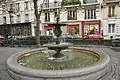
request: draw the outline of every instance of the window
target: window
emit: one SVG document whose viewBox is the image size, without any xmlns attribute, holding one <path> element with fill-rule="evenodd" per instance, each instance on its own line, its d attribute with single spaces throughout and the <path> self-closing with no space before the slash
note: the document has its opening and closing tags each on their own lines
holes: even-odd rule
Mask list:
<svg viewBox="0 0 120 80">
<path fill-rule="evenodd" d="M 21 24 L 23 25 L 18 25 L 17 27 L 17 25 L 12 27 L 13 35 L 16 36 L 20 36 L 21 35 L 26 36 L 31 35 L 31 28 L 29 24 Z"/>
<path fill-rule="evenodd" d="M 115 6 L 109 6 L 108 13 L 108 17 L 114 17 L 115 15 Z"/>
<path fill-rule="evenodd" d="M 49 13 L 45 13 L 45 22 L 51 21 L 50 20 L 50 14 Z"/>
<path fill-rule="evenodd" d="M 20 23 L 20 15 L 17 15 L 17 23 Z"/>
<path fill-rule="evenodd" d="M 70 20 L 77 20 L 77 10 L 68 10 L 67 19 Z"/>
<path fill-rule="evenodd" d="M 25 2 L 25 10 L 28 10 L 28 2 Z"/>
<path fill-rule="evenodd" d="M 29 14 L 25 14 L 25 22 L 29 22 Z"/>
<path fill-rule="evenodd" d="M 49 3 L 45 2 L 44 4 L 44 8 L 48 8 L 49 7 Z"/>
<path fill-rule="evenodd" d="M 109 24 L 108 27 L 108 33 L 115 33 L 115 24 Z"/>
<path fill-rule="evenodd" d="M 77 34 L 79 34 L 79 25 L 75 24 L 76 25 L 68 25 L 67 28 L 67 32 L 72 35 Z"/>
<path fill-rule="evenodd" d="M 10 4 L 10 10 L 13 10 L 13 4 Z"/>
<path fill-rule="evenodd" d="M 44 8 L 48 8 L 49 6 L 49 0 L 45 0 L 44 3 L 43 7 L 44 5 Z"/>
<path fill-rule="evenodd" d="M 20 11 L 20 4 L 18 3 L 16 3 L 16 11 Z"/>
<path fill-rule="evenodd" d="M 2 11 L 3 15 L 6 11 L 4 10 L 3 9 Z M 2 8 L 4 9 L 5 7 L 5 5 L 2 5 Z"/>
<path fill-rule="evenodd" d="M 96 19 L 96 9 L 85 9 L 85 19 Z"/>
<path fill-rule="evenodd" d="M 11 23 L 14 23 L 14 17 L 13 16 L 9 17 L 11 18 Z"/>
<path fill-rule="evenodd" d="M 54 18 L 56 21 L 56 17 L 60 18 L 60 15 L 58 14 L 60 14 L 58 10 L 55 10 L 54 13 Z"/>
<path fill-rule="evenodd" d="M 3 24 L 6 24 L 6 16 L 4 16 L 3 19 Z"/>
<path fill-rule="evenodd" d="M 56 0 L 54 0 L 54 7 L 58 7 L 60 3 L 61 2 L 59 2 Z"/>
</svg>

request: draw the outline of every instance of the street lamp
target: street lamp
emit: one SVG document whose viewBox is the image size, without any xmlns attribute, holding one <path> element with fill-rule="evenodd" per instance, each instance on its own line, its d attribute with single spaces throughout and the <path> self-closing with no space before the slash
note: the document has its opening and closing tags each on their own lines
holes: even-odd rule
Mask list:
<svg viewBox="0 0 120 80">
<path fill-rule="evenodd" d="M 10 21 L 10 30 L 11 42 L 11 47 L 13 47 L 13 35 L 12 26 L 12 22 L 11 18 L 12 16 L 13 10 L 9 10 L 8 13 L 9 13 Z"/>
</svg>

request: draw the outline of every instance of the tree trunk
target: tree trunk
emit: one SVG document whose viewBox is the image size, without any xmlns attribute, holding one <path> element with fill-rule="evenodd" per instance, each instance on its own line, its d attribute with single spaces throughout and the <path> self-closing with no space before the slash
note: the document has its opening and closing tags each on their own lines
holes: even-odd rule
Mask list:
<svg viewBox="0 0 120 80">
<path fill-rule="evenodd" d="M 36 48 L 37 48 L 41 47 L 40 40 L 40 18 L 37 18 L 36 31 Z"/>
</svg>

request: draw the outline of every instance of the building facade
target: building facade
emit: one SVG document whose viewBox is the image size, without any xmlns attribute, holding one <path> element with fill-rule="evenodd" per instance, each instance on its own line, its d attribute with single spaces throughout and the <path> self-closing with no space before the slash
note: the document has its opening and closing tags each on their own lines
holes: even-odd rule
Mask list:
<svg viewBox="0 0 120 80">
<path fill-rule="evenodd" d="M 104 2 L 103 0 L 103 5 L 101 6 L 102 10 L 102 17 L 103 15 L 102 19 L 103 33 L 105 39 L 108 39 L 113 38 L 114 39 L 119 36 L 120 38 L 120 9 L 119 11 L 120 7 L 120 0 L 105 0 Z"/>
<path fill-rule="evenodd" d="M 54 31 L 55 26 L 49 26 L 46 24 L 55 23 L 56 21 L 56 17 L 59 17 L 59 22 L 62 23 L 69 24 L 66 26 L 62 26 L 61 28 L 63 32 L 61 33 L 63 34 L 67 34 L 76 35 L 80 37 L 81 38 L 86 36 L 90 34 L 99 34 L 103 35 L 105 39 L 109 39 L 114 38 L 117 36 L 120 36 L 120 10 L 119 12 L 120 6 L 120 0 L 81 0 L 81 2 L 78 0 L 72 0 L 68 2 L 65 3 L 64 0 L 61 3 L 59 0 L 55 0 L 51 2 L 49 0 L 45 0 L 43 7 L 43 11 L 40 19 L 42 24 L 40 24 L 40 34 L 43 35 L 54 35 L 53 31 Z M 33 2 L 30 0 L 22 0 L 20 1 L 16 1 L 15 4 L 15 11 L 16 13 L 11 16 L 10 15 L 10 14 L 4 11 L 1 11 L 0 14 L 0 34 L 6 34 L 7 31 L 9 35 L 11 33 L 15 36 L 35 36 L 36 29 L 34 11 Z M 60 5 L 64 3 L 64 8 Z M 10 20 L 12 24 L 12 31 L 10 25 L 11 27 Z M 39 5 L 41 5 L 40 2 Z"/>
<path fill-rule="evenodd" d="M 65 26 L 61 27 L 61 28 L 63 32 L 62 34 L 67 34 L 76 35 L 80 37 L 81 38 L 86 36 L 90 34 L 91 34 L 90 29 L 94 28 L 94 32 L 93 30 L 92 34 L 101 34 L 101 11 L 98 10 L 101 10 L 99 6 L 99 2 L 95 0 L 92 1 L 92 2 L 88 0 L 89 1 L 83 2 L 83 1 L 79 3 L 80 2 L 76 2 L 76 4 L 71 4 L 74 2 L 69 3 L 65 3 L 64 9 L 62 8 L 61 10 L 61 6 L 55 7 L 56 8 L 51 7 L 44 9 L 44 12 L 42 16 L 45 18 L 43 19 L 41 19 L 44 26 L 45 31 L 46 35 L 52 35 L 53 33 L 53 31 L 55 27 L 53 26 L 46 26 L 47 24 L 55 22 L 55 18 L 57 13 L 59 13 L 59 15 L 60 21 L 58 22 L 68 24 L 68 26 Z M 48 12 L 49 11 L 51 12 Z"/>
</svg>

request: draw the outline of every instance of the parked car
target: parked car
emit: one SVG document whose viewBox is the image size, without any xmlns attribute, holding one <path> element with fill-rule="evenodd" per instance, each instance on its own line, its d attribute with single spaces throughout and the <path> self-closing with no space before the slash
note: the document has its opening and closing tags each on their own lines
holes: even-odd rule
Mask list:
<svg viewBox="0 0 120 80">
<path fill-rule="evenodd" d="M 61 38 L 66 39 L 77 39 L 78 37 L 74 35 L 68 34 L 63 34 L 61 37 Z"/>
<path fill-rule="evenodd" d="M 89 36 L 88 34 L 88 39 L 91 40 L 100 40 L 104 39 L 102 35 L 98 34 L 90 34 Z"/>
<path fill-rule="evenodd" d="M 100 40 L 104 39 L 102 35 L 98 34 L 90 34 L 88 35 L 83 37 L 83 39 L 96 40 Z"/>
</svg>

